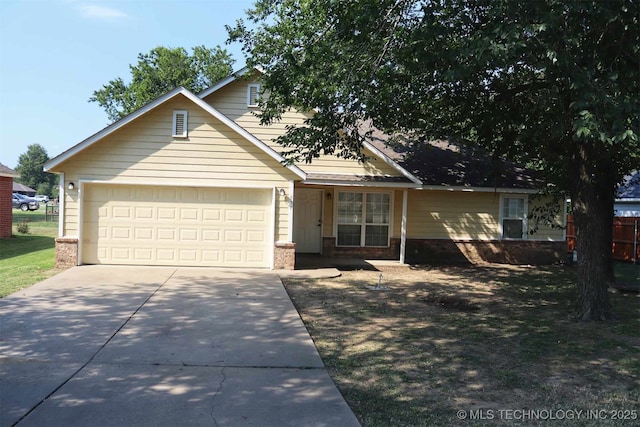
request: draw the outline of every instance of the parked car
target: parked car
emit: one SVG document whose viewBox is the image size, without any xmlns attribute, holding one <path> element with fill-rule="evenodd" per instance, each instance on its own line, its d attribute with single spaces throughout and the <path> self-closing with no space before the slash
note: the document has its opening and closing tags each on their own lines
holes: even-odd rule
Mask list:
<svg viewBox="0 0 640 427">
<path fill-rule="evenodd" d="M 38 201 L 34 198 L 28 197 L 18 193 L 13 193 L 12 203 L 12 207 L 21 209 L 22 211 L 33 210 L 38 210 L 40 206 Z"/>
<path fill-rule="evenodd" d="M 50 199 L 49 200 L 49 196 L 45 195 L 35 195 L 35 199 L 39 201 L 37 202 L 44 203 L 48 203 Z"/>
</svg>

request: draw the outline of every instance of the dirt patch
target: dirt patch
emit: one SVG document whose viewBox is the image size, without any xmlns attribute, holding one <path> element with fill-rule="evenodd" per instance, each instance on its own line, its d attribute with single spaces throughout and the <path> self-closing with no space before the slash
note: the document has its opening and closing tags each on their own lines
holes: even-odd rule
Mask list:
<svg viewBox="0 0 640 427">
<path fill-rule="evenodd" d="M 459 425 L 464 411 L 464 425 L 487 424 L 487 419 L 469 420 L 469 416 L 493 416 L 490 425 L 520 423 L 524 420 L 507 419 L 508 411 L 542 409 L 561 411 L 578 410 L 634 410 L 640 403 L 640 363 L 637 356 L 640 349 L 639 298 L 623 294 L 610 294 L 618 321 L 583 325 L 569 320 L 574 292 L 575 270 L 561 267 L 539 268 L 489 265 L 481 267 L 458 267 L 414 269 L 406 267 L 380 267 L 379 271 L 345 271 L 340 278 L 321 280 L 286 280 L 285 285 L 313 338 L 332 376 L 363 425 Z M 612 420 L 582 420 L 580 425 L 598 425 Z M 620 420 L 609 425 L 634 425 L 640 414 L 633 420 Z M 574 420 L 554 420 L 552 425 L 576 425 Z"/>
</svg>

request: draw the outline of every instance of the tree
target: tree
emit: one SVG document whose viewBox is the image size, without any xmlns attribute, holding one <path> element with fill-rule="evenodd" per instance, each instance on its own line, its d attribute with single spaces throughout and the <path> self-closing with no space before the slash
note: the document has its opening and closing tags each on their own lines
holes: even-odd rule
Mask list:
<svg viewBox="0 0 640 427">
<path fill-rule="evenodd" d="M 98 103 L 106 112 L 110 120 L 116 121 L 176 87 L 181 86 L 194 92 L 198 92 L 207 88 L 217 81 L 229 75 L 232 71 L 233 60 L 227 51 L 218 47 L 211 49 L 201 46 L 192 47 L 192 56 L 183 48 L 176 48 L 156 47 L 146 54 L 139 54 L 137 66 L 130 65 L 131 81 L 128 85 L 119 77 L 105 85 L 99 90 L 95 91 L 89 101 Z"/>
<path fill-rule="evenodd" d="M 337 2 L 329 0 L 259 0 L 247 14 L 249 26 L 243 19 L 227 29 L 230 41 L 241 41 L 250 66 L 260 66 L 264 71 L 261 123 L 272 124 L 290 107 L 317 111 L 304 128 L 292 128 L 279 140 L 293 160 L 310 160 L 324 152 L 362 159 L 360 148 L 367 135 L 359 124 L 366 119 L 385 132 L 415 135 L 415 140 L 447 138 L 458 143 L 481 145 L 497 156 L 538 167 L 557 191 L 565 191 L 572 199 L 579 258 L 576 316 L 582 320 L 605 319 L 611 316 L 606 287 L 611 270 L 611 228 L 615 190 L 625 174 L 640 167 L 639 129 L 640 81 L 638 77 L 640 50 L 638 2 L 627 0 L 567 2 L 563 0 L 520 2 L 509 0 L 348 0 Z"/>
<path fill-rule="evenodd" d="M 50 188 L 56 184 L 57 180 L 57 175 L 52 173 L 45 172 L 43 166 L 50 159 L 45 148 L 38 144 L 32 144 L 27 147 L 27 151 L 19 156 L 18 163 L 16 170 L 20 175 L 18 182 L 35 189 L 40 188 L 40 184 L 45 184 Z M 43 194 L 51 195 L 48 192 Z"/>
</svg>

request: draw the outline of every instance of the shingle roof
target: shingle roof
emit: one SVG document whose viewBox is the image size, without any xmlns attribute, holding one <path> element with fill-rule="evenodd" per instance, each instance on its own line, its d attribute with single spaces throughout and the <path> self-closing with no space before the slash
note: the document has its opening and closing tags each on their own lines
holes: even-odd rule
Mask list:
<svg viewBox="0 0 640 427">
<path fill-rule="evenodd" d="M 404 168 L 422 181 L 425 186 L 487 187 L 502 188 L 533 189 L 539 188 L 535 172 L 500 159 L 495 159 L 488 153 L 480 148 L 469 148 L 457 146 L 447 141 L 431 141 L 423 143 L 414 144 L 406 138 L 389 142 L 389 136 L 379 131 L 373 131 L 369 142 Z"/>
<path fill-rule="evenodd" d="M 626 177 L 623 184 L 619 186 L 618 190 L 617 199 L 640 199 L 640 172 L 636 172 Z"/>
<path fill-rule="evenodd" d="M 11 177 L 19 177 L 20 175 L 14 170 L 8 167 L 1 163 L 0 164 L 0 176 Z"/>
</svg>

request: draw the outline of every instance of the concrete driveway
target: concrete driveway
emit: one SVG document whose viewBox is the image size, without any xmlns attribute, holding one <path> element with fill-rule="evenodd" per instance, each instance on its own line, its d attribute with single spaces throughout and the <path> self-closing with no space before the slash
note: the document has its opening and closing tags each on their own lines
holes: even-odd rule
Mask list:
<svg viewBox="0 0 640 427">
<path fill-rule="evenodd" d="M 125 425 L 148 426 L 302 426 L 359 426 L 358 422 L 327 373 L 313 343 L 277 275 L 269 271 L 222 270 L 198 268 L 83 266 L 65 271 L 52 278 L 0 300 L 0 426 L 121 426 Z"/>
</svg>

